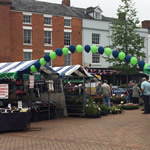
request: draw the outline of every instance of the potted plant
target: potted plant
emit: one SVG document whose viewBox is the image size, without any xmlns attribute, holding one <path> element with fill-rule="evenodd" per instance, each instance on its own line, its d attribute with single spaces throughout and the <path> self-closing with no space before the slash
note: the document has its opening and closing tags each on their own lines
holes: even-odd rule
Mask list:
<svg viewBox="0 0 150 150">
<path fill-rule="evenodd" d="M 101 110 L 101 115 L 106 115 L 110 112 L 110 108 L 107 106 L 103 104 L 99 104 L 99 106 Z"/>
<path fill-rule="evenodd" d="M 100 113 L 100 108 L 95 102 L 93 98 L 90 98 L 85 107 L 85 117 L 90 118 L 97 118 L 101 116 Z"/>
</svg>

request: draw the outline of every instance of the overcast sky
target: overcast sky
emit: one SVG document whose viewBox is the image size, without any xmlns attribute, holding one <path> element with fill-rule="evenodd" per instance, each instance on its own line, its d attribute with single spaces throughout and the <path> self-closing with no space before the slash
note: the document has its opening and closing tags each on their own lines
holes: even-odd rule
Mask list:
<svg viewBox="0 0 150 150">
<path fill-rule="evenodd" d="M 103 15 L 107 17 L 116 17 L 116 14 L 118 6 L 121 4 L 121 0 L 70 0 L 71 2 L 71 6 L 84 8 L 91 7 L 100 6 L 100 7 L 102 10 L 103 11 Z M 136 8 L 137 12 L 137 17 L 138 17 L 140 21 L 146 20 L 150 20 L 150 0 L 134 0 L 135 4 L 134 8 Z M 37 0 L 40 1 L 45 1 L 55 3 L 61 4 L 62 0 Z"/>
</svg>

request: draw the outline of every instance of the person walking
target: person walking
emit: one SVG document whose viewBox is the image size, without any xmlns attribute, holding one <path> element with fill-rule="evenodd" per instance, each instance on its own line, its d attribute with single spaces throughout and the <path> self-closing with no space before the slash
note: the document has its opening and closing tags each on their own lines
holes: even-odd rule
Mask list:
<svg viewBox="0 0 150 150">
<path fill-rule="evenodd" d="M 150 83 L 146 80 L 145 76 L 142 80 L 143 81 L 141 85 L 141 89 L 143 96 L 142 95 L 144 102 L 144 114 L 146 114 L 150 113 Z"/>
<path fill-rule="evenodd" d="M 107 100 L 107 104 L 109 108 L 110 106 L 110 96 L 111 94 L 110 87 L 107 83 L 107 80 L 104 80 L 104 85 L 103 83 L 101 87 L 101 91 L 103 98 L 103 103 L 105 106 L 106 102 Z"/>
<path fill-rule="evenodd" d="M 96 95 L 101 95 L 101 88 L 102 82 L 98 82 L 98 85 L 96 87 Z"/>
<path fill-rule="evenodd" d="M 128 85 L 128 98 L 131 104 L 132 103 L 133 103 L 132 95 L 133 93 L 133 86 L 134 84 L 131 80 Z"/>
<path fill-rule="evenodd" d="M 138 88 L 138 84 L 135 84 L 133 87 L 132 97 L 133 101 L 133 104 L 139 104 L 139 99 L 141 91 L 139 87 Z"/>
</svg>

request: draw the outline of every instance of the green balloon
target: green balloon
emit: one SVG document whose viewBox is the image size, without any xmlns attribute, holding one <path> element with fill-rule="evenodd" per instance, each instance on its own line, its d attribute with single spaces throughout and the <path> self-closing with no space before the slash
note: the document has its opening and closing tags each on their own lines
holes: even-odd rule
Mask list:
<svg viewBox="0 0 150 150">
<path fill-rule="evenodd" d="M 40 63 L 43 67 L 46 63 L 46 62 L 44 58 L 42 58 L 40 59 Z"/>
<path fill-rule="evenodd" d="M 52 51 L 51 53 L 50 51 L 50 57 L 53 61 L 56 57 L 56 53 Z"/>
<path fill-rule="evenodd" d="M 36 65 L 32 65 L 30 68 L 31 72 L 33 72 L 33 73 L 37 71 L 36 67 L 34 66 Z"/>
<path fill-rule="evenodd" d="M 91 51 L 93 54 L 97 53 L 98 49 L 98 47 L 94 45 L 92 46 L 91 47 Z"/>
<path fill-rule="evenodd" d="M 130 62 L 132 65 L 136 65 L 137 63 L 137 58 L 136 57 L 132 57 L 130 61 Z"/>
<path fill-rule="evenodd" d="M 83 49 L 84 48 L 80 45 L 77 45 L 76 48 L 77 52 L 81 53 Z"/>
<path fill-rule="evenodd" d="M 125 53 L 124 52 L 120 52 L 119 54 L 119 58 L 120 60 L 124 60 L 125 58 Z"/>
<path fill-rule="evenodd" d="M 67 55 L 69 50 L 67 49 L 69 48 L 64 47 L 62 50 L 63 54 L 66 55 Z"/>
<path fill-rule="evenodd" d="M 104 52 L 106 56 L 110 56 L 112 52 L 113 51 L 109 48 L 105 48 Z"/>
<path fill-rule="evenodd" d="M 148 66 L 150 66 L 150 64 L 146 63 L 144 66 L 144 69 L 147 69 Z"/>
</svg>

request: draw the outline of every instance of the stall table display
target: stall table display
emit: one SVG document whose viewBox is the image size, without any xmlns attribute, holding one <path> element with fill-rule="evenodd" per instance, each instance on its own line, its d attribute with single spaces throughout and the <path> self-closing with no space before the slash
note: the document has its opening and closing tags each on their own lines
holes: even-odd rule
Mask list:
<svg viewBox="0 0 150 150">
<path fill-rule="evenodd" d="M 27 129 L 29 125 L 29 123 L 28 112 L 16 112 L 12 113 L 0 113 L 0 132 L 13 131 L 23 130 L 27 130 Z"/>
</svg>

